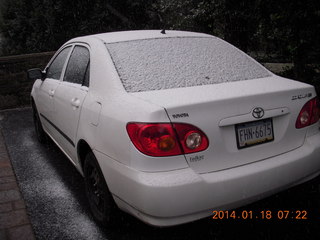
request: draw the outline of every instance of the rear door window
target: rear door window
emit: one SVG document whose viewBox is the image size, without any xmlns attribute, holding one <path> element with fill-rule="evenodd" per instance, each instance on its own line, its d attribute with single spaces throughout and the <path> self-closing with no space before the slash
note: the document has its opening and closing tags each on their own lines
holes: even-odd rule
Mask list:
<svg viewBox="0 0 320 240">
<path fill-rule="evenodd" d="M 75 46 L 75 47 L 70 57 L 66 70 L 63 81 L 89 86 L 90 57 L 90 53 L 88 49 L 86 47 L 82 46 Z"/>
<path fill-rule="evenodd" d="M 55 58 L 51 63 L 47 70 L 47 78 L 50 78 L 59 80 L 61 76 L 62 71 L 66 60 L 68 56 L 71 49 L 71 46 L 64 48 Z"/>
</svg>

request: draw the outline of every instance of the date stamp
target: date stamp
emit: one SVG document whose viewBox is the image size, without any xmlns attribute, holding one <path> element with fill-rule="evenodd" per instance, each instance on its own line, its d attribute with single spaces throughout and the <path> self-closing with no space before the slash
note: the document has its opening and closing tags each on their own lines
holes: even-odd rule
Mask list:
<svg viewBox="0 0 320 240">
<path fill-rule="evenodd" d="M 307 220 L 308 218 L 308 214 L 307 210 L 263 210 L 259 211 L 247 210 L 240 210 L 242 211 L 233 210 L 229 211 L 229 210 L 216 210 L 212 211 L 212 219 L 215 220 L 225 220 L 229 219 L 233 220 L 237 219 L 242 220 L 251 220 L 255 219 L 260 220 Z"/>
</svg>

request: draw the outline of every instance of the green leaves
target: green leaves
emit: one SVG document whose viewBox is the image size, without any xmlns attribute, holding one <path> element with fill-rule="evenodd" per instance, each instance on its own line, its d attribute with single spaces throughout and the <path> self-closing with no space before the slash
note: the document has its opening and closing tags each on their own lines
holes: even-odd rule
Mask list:
<svg viewBox="0 0 320 240">
<path fill-rule="evenodd" d="M 62 0 L 4 0 L 0 9 L 3 21 L 0 22 L 0 31 L 3 38 L 2 47 L 3 54 L 6 55 L 26 53 L 56 50 L 65 42 L 71 38 L 78 36 L 111 31 L 136 29 L 152 28 L 155 21 L 150 18 L 154 15 L 150 14 L 151 4 L 156 1 L 140 0 L 131 1 L 127 0 L 113 0 L 109 1 L 101 0 L 70 0 L 66 1 Z"/>
<path fill-rule="evenodd" d="M 266 1 L 260 0 L 135 0 L 67 0 L 1 0 L 0 5 L 0 33 L 2 37 L 2 50 L 4 55 L 56 50 L 63 43 L 69 39 L 77 36 L 110 31 L 138 29 L 165 29 L 185 30 L 208 33 L 223 38 L 243 50 L 250 53 L 260 53 L 255 55 L 263 56 L 264 60 L 281 61 L 294 61 L 296 78 L 303 77 L 304 69 L 308 63 L 320 63 L 320 0 L 285 0 L 281 1 L 273 0 Z"/>
</svg>

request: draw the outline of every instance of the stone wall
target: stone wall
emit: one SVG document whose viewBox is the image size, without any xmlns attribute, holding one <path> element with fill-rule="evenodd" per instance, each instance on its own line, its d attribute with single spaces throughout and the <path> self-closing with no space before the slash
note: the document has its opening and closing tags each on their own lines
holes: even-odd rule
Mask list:
<svg viewBox="0 0 320 240">
<path fill-rule="evenodd" d="M 42 53 L 30 54 L 4 57 L 0 57 L 0 110 L 5 109 L 26 106 L 30 104 L 30 94 L 33 82 L 28 81 L 26 71 L 31 68 L 39 68 L 43 69 L 46 65 L 52 56 L 53 56 L 54 52 L 46 52 Z"/>
</svg>

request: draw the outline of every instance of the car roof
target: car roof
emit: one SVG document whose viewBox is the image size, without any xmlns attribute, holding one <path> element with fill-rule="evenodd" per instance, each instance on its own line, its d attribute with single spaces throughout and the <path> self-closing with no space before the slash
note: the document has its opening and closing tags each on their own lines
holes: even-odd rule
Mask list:
<svg viewBox="0 0 320 240">
<path fill-rule="evenodd" d="M 68 42 L 73 41 L 71 42 L 78 41 L 85 41 L 90 39 L 91 38 L 97 38 L 104 42 L 105 43 L 111 43 L 129 41 L 135 40 L 150 39 L 160 38 L 181 37 L 214 37 L 208 34 L 191 32 L 186 31 L 182 31 L 166 30 L 164 35 L 161 32 L 161 30 L 137 30 L 133 31 L 127 31 L 111 32 L 92 35 L 74 38 Z"/>
</svg>

